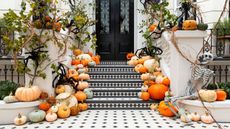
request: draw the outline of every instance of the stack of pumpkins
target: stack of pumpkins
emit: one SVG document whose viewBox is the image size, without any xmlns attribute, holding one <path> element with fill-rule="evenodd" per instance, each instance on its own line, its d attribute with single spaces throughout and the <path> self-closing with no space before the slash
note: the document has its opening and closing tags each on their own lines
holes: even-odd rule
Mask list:
<svg viewBox="0 0 230 129">
<path fill-rule="evenodd" d="M 134 66 L 134 70 L 139 73 L 141 74 L 141 80 L 145 81 L 144 82 L 143 86 L 141 87 L 141 91 L 138 95 L 142 100 L 147 101 L 151 98 L 151 99 L 156 100 L 163 100 L 165 96 L 165 94 L 169 89 L 170 82 L 169 78 L 163 75 L 160 68 L 159 62 L 155 59 L 149 56 L 144 56 L 140 58 L 139 58 L 132 53 L 128 53 L 127 56 L 128 61 L 128 65 Z"/>
<path fill-rule="evenodd" d="M 37 110 L 32 111 L 28 116 L 28 120 L 32 122 L 40 122 L 44 120 L 51 122 L 57 120 L 57 118 L 67 118 L 70 116 L 74 116 L 78 115 L 80 111 L 84 111 L 88 109 L 88 105 L 84 100 L 93 98 L 93 92 L 89 87 L 89 83 L 86 81 L 90 79 L 90 77 L 88 73 L 88 67 L 93 67 L 100 63 L 100 55 L 94 55 L 90 52 L 84 53 L 79 49 L 75 49 L 73 52 L 73 58 L 71 62 L 71 67 L 68 68 L 67 74 L 65 78 L 73 80 L 74 84 L 75 85 L 71 85 L 67 83 L 57 85 L 55 89 L 56 96 L 50 96 L 45 92 L 41 92 L 37 86 L 34 86 L 22 88 L 18 88 L 15 94 L 15 99 L 22 101 L 32 101 L 38 99 L 42 100 Z M 18 115 L 15 119 L 15 125 L 21 125 L 27 122 L 27 117 L 22 114 L 18 114 Z M 5 100 L 12 99 L 13 96 L 9 96 Z M 22 91 L 26 89 L 26 92 Z M 29 94 L 29 90 L 32 92 Z"/>
</svg>

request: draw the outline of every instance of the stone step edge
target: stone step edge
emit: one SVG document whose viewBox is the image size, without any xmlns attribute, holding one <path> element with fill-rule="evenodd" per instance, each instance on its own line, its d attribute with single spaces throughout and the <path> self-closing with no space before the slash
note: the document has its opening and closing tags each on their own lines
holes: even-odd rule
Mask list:
<svg viewBox="0 0 230 129">
<path fill-rule="evenodd" d="M 89 75 L 138 75 L 142 76 L 138 73 L 133 71 L 134 72 L 118 72 L 120 71 L 116 72 L 108 72 L 110 71 L 106 72 L 102 71 L 104 72 L 88 72 Z"/>
<path fill-rule="evenodd" d="M 118 80 L 112 79 L 91 79 L 87 82 L 92 83 L 102 82 L 105 83 L 103 82 L 115 83 L 119 82 L 122 83 L 126 82 L 129 83 L 133 83 L 131 82 L 138 83 L 136 82 L 141 83 L 143 82 L 143 81 L 139 79 L 119 79 L 121 80 L 117 79 Z"/>
<path fill-rule="evenodd" d="M 133 66 L 125 65 L 109 65 L 103 64 L 105 65 L 101 64 L 103 65 L 97 65 L 93 67 L 89 67 L 89 69 L 93 69 L 96 68 L 94 69 L 101 68 L 135 68 Z"/>
</svg>

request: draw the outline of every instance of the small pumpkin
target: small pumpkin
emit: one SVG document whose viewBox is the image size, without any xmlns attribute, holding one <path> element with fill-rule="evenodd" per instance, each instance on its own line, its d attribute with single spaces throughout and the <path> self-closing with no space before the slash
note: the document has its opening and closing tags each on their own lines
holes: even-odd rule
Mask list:
<svg viewBox="0 0 230 129">
<path fill-rule="evenodd" d="M 74 95 L 77 99 L 78 101 L 82 102 L 86 100 L 87 96 L 83 91 L 77 91 Z"/>
<path fill-rule="evenodd" d="M 80 60 L 74 59 L 71 61 L 71 65 L 77 65 L 81 63 Z"/>
<path fill-rule="evenodd" d="M 185 114 L 180 116 L 181 121 L 185 123 L 187 123 L 191 122 L 192 118 L 192 116 L 190 114 L 186 113 Z"/>
<path fill-rule="evenodd" d="M 31 122 L 39 122 L 43 121 L 46 115 L 45 111 L 41 110 L 36 110 L 32 111 L 31 113 L 29 113 L 28 117 Z"/>
<path fill-rule="evenodd" d="M 44 99 L 48 98 L 48 93 L 46 92 L 42 92 L 40 95 L 40 99 Z"/>
<path fill-rule="evenodd" d="M 158 108 L 158 104 L 156 103 L 154 103 L 150 105 L 150 109 L 156 111 Z"/>
<path fill-rule="evenodd" d="M 216 91 L 217 97 L 216 101 L 217 100 L 218 101 L 222 101 L 226 100 L 227 96 L 227 93 L 223 90 L 218 90 Z"/>
<path fill-rule="evenodd" d="M 165 93 L 170 89 L 168 87 L 162 84 L 155 84 L 151 86 L 150 86 L 148 90 L 149 93 L 151 98 L 155 100 L 163 100 L 165 97 Z"/>
<path fill-rule="evenodd" d="M 88 107 L 87 103 L 79 103 L 78 105 L 81 111 L 85 111 L 89 108 Z"/>
<path fill-rule="evenodd" d="M 162 75 L 158 75 L 155 80 L 156 83 L 159 84 L 163 84 L 162 81 L 163 83 L 164 77 Z"/>
<path fill-rule="evenodd" d="M 205 114 L 201 116 L 201 120 L 203 123 L 210 124 L 214 122 L 213 118 L 210 116 L 212 115 L 210 115 L 206 112 Z"/>
<path fill-rule="evenodd" d="M 27 117 L 23 115 L 22 115 L 19 113 L 14 119 L 14 124 L 17 125 L 22 125 L 26 123 L 27 119 Z"/>
<path fill-rule="evenodd" d="M 143 74 L 141 76 L 141 80 L 146 81 L 150 80 L 150 74 L 148 73 Z"/>
<path fill-rule="evenodd" d="M 47 102 L 41 102 L 39 105 L 39 109 L 44 111 L 48 111 L 50 109 L 51 105 Z"/>
<path fill-rule="evenodd" d="M 88 66 L 88 65 L 90 61 L 91 60 L 86 59 L 82 59 L 84 60 L 81 60 L 81 64 L 84 66 Z"/>
<path fill-rule="evenodd" d="M 11 95 L 4 97 L 3 101 L 6 103 L 11 103 L 18 102 L 18 99 L 14 96 Z"/>
<path fill-rule="evenodd" d="M 138 64 L 144 64 L 145 60 L 143 58 L 139 58 L 141 59 L 138 59 Z"/>
<path fill-rule="evenodd" d="M 148 101 L 150 98 L 150 94 L 147 92 L 142 92 L 141 95 L 141 99 L 145 101 Z"/>
<path fill-rule="evenodd" d="M 89 67 L 93 67 L 96 66 L 96 62 L 94 61 L 90 61 L 88 64 Z"/>
<path fill-rule="evenodd" d="M 200 115 L 196 112 L 192 113 L 191 114 L 191 120 L 194 121 L 200 121 Z"/>
<path fill-rule="evenodd" d="M 139 71 L 141 74 L 149 72 L 147 71 L 149 70 L 145 67 L 143 66 L 139 68 Z"/>
<path fill-rule="evenodd" d="M 58 106 L 54 105 L 50 108 L 51 112 L 56 113 L 58 110 Z"/>
<path fill-rule="evenodd" d="M 208 102 L 212 102 L 216 101 L 217 97 L 217 95 L 215 91 L 213 90 L 199 90 L 199 95 L 202 100 Z"/>
<path fill-rule="evenodd" d="M 85 90 L 84 88 L 84 93 L 86 94 L 88 99 L 94 98 L 93 97 L 93 92 L 90 88 L 86 88 Z"/>
<path fill-rule="evenodd" d="M 70 115 L 72 116 L 76 116 L 78 113 L 79 115 L 80 109 L 78 105 L 75 105 L 71 107 L 70 110 Z"/>
<path fill-rule="evenodd" d="M 79 83 L 77 87 L 78 90 L 83 90 L 89 87 L 89 83 L 85 81 L 79 81 Z"/>
<path fill-rule="evenodd" d="M 64 85 L 58 85 L 55 89 L 56 94 L 64 93 L 65 92 L 65 88 Z"/>
<path fill-rule="evenodd" d="M 134 67 L 135 72 L 139 73 L 141 67 L 143 67 L 143 65 L 141 64 L 139 64 L 135 66 L 135 69 Z"/>
<path fill-rule="evenodd" d="M 56 120 L 57 120 L 57 114 L 53 112 L 49 112 L 48 114 L 47 112 L 45 119 L 47 120 L 45 121 L 52 122 Z"/>
<path fill-rule="evenodd" d="M 70 116 L 70 108 L 67 106 L 63 104 L 64 105 L 59 106 L 57 114 L 59 118 L 66 118 Z"/>
<path fill-rule="evenodd" d="M 176 115 L 170 110 L 170 107 L 173 111 L 178 112 L 176 108 L 173 106 L 171 102 L 170 101 L 167 105 L 164 101 L 161 101 L 158 107 L 158 110 L 160 114 L 167 117 L 172 117 Z"/>
<path fill-rule="evenodd" d="M 82 69 L 78 69 L 78 73 L 81 74 L 82 73 L 86 73 L 88 71 L 84 68 L 80 68 Z"/>
<path fill-rule="evenodd" d="M 56 98 L 53 96 L 51 96 L 47 98 L 47 102 L 52 105 L 56 103 Z"/>
<path fill-rule="evenodd" d="M 162 85 L 163 84 L 167 86 L 171 85 L 170 84 L 170 79 L 168 77 L 164 77 L 162 81 Z"/>
<path fill-rule="evenodd" d="M 77 56 L 77 60 L 78 59 L 82 61 L 83 60 L 87 60 L 88 61 L 92 60 L 92 57 L 90 55 L 86 54 L 81 54 Z M 81 61 L 81 63 L 82 63 L 82 62 Z"/>
<path fill-rule="evenodd" d="M 33 101 L 39 99 L 41 92 L 41 91 L 38 86 L 25 86 L 27 87 L 23 87 L 17 88 L 17 89 L 15 93 L 15 97 L 20 101 L 28 102 Z"/>
<path fill-rule="evenodd" d="M 83 69 L 84 67 L 84 65 L 82 64 L 78 64 L 76 67 L 79 69 Z"/>
<path fill-rule="evenodd" d="M 150 60 L 146 60 L 144 63 L 144 67 L 146 67 L 147 68 L 149 72 L 153 73 L 158 66 L 159 68 L 159 62 L 157 60 L 153 59 L 148 59 Z"/>
<path fill-rule="evenodd" d="M 150 86 L 156 84 L 153 80 L 146 80 L 148 81 L 144 81 L 144 85 Z"/>
<path fill-rule="evenodd" d="M 82 52 L 80 49 L 74 49 L 73 52 L 74 55 L 77 56 L 83 53 Z"/>
<path fill-rule="evenodd" d="M 183 20 L 182 29 L 185 30 L 196 30 L 197 28 L 197 22 L 194 20 L 185 20 L 184 22 Z"/>
<path fill-rule="evenodd" d="M 89 80 L 90 78 L 89 74 L 82 73 L 77 77 L 81 80 Z"/>
<path fill-rule="evenodd" d="M 98 55 L 94 56 L 92 56 L 92 60 L 96 62 L 94 63 L 98 64 L 96 65 L 100 64 L 100 56 Z"/>
<path fill-rule="evenodd" d="M 135 56 L 135 54 L 130 52 L 131 53 L 127 53 L 126 55 L 126 59 L 129 60 L 134 56 Z"/>
</svg>

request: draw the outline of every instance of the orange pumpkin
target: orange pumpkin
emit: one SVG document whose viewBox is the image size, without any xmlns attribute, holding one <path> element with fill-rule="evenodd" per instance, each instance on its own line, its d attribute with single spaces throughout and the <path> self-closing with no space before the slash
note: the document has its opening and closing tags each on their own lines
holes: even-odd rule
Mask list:
<svg viewBox="0 0 230 129">
<path fill-rule="evenodd" d="M 90 78 L 89 74 L 82 73 L 78 76 L 80 80 L 89 80 Z"/>
<path fill-rule="evenodd" d="M 82 52 L 80 49 L 74 49 L 73 52 L 74 55 L 77 56 L 83 53 Z"/>
<path fill-rule="evenodd" d="M 167 117 L 172 117 L 176 115 L 170 110 L 170 108 L 176 112 L 179 112 L 177 110 L 170 102 L 166 105 L 164 101 L 161 101 L 158 107 L 158 110 L 160 114 Z"/>
<path fill-rule="evenodd" d="M 83 90 L 89 87 L 89 86 L 88 82 L 84 81 L 80 81 L 77 87 L 78 90 Z"/>
<path fill-rule="evenodd" d="M 74 95 L 77 99 L 78 101 L 82 102 L 86 100 L 87 96 L 83 91 L 77 91 Z"/>
<path fill-rule="evenodd" d="M 77 65 L 81 63 L 81 61 L 76 59 L 74 59 L 73 61 L 72 59 L 71 65 Z"/>
<path fill-rule="evenodd" d="M 94 56 L 92 56 L 92 60 L 96 62 L 94 63 L 98 64 L 96 65 L 100 64 L 100 56 L 98 55 Z"/>
<path fill-rule="evenodd" d="M 47 102 L 43 102 L 39 104 L 39 109 L 40 109 L 44 111 L 48 111 L 50 109 L 51 105 Z"/>
<path fill-rule="evenodd" d="M 78 105 L 74 105 L 76 106 L 72 106 L 70 109 L 70 115 L 72 116 L 76 116 L 80 111 L 80 109 Z"/>
<path fill-rule="evenodd" d="M 70 108 L 69 107 L 65 105 L 60 105 L 62 106 L 59 106 L 57 114 L 59 118 L 66 118 L 70 116 Z"/>
<path fill-rule="evenodd" d="M 165 92 L 166 92 L 170 89 L 168 87 L 162 84 L 155 84 L 151 86 L 150 86 L 148 90 L 149 93 L 151 98 L 155 100 L 163 100 L 165 96 Z"/>
<path fill-rule="evenodd" d="M 148 101 L 150 98 L 150 94 L 147 92 L 142 92 L 141 95 L 141 99 L 145 101 Z"/>
<path fill-rule="evenodd" d="M 149 72 L 148 71 L 148 69 L 147 68 L 143 66 L 144 67 L 140 67 L 139 70 L 139 71 L 141 74 Z"/>
<path fill-rule="evenodd" d="M 162 83 L 163 84 L 167 86 L 171 85 L 170 84 L 170 79 L 168 77 L 164 77 L 166 78 L 163 78 Z"/>
<path fill-rule="evenodd" d="M 78 105 L 81 111 L 85 111 L 89 108 L 88 107 L 87 103 L 79 103 Z"/>
<path fill-rule="evenodd" d="M 81 64 L 83 64 L 83 66 L 88 66 L 88 64 L 90 61 L 86 59 L 82 60 L 81 59 Z"/>
<path fill-rule="evenodd" d="M 144 81 L 144 85 L 150 86 L 156 84 L 155 82 L 151 80 L 146 80 L 148 81 Z"/>
<path fill-rule="evenodd" d="M 134 56 L 135 56 L 135 54 L 130 52 L 131 53 L 127 53 L 126 57 L 128 61 L 129 60 Z"/>
<path fill-rule="evenodd" d="M 55 89 L 56 94 L 64 93 L 65 92 L 65 88 L 64 85 L 58 85 Z"/>
<path fill-rule="evenodd" d="M 157 25 L 155 22 L 154 24 L 153 24 L 149 27 L 149 31 L 152 32 L 156 29 Z"/>
<path fill-rule="evenodd" d="M 223 90 L 218 90 L 216 91 L 217 97 L 216 101 L 217 100 L 218 101 L 222 101 L 226 100 L 227 96 L 227 93 Z"/>
<path fill-rule="evenodd" d="M 47 101 L 49 104 L 54 105 L 56 102 L 56 98 L 53 96 L 49 96 L 51 97 L 48 97 Z"/>
<path fill-rule="evenodd" d="M 194 20 L 185 20 L 183 23 L 182 28 L 185 30 L 196 30 L 197 28 L 197 22 Z"/>
</svg>

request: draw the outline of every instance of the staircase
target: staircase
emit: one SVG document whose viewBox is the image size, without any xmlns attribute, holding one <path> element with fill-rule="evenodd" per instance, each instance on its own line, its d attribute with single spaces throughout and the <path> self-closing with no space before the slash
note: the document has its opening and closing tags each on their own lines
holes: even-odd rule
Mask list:
<svg viewBox="0 0 230 129">
<path fill-rule="evenodd" d="M 95 67 L 91 68 L 89 68 L 89 74 L 91 78 L 89 82 L 92 89 L 94 93 L 94 98 L 92 99 L 88 99 L 87 102 L 89 106 L 90 109 L 98 109 L 96 110 L 105 109 L 149 109 L 150 104 L 154 102 L 152 101 L 143 101 L 138 98 L 138 92 L 142 91 L 140 89 L 143 84 L 142 80 L 140 80 L 140 74 L 134 72 L 134 68 L 127 65 L 125 61 L 102 61 L 101 64 Z"/>
</svg>

